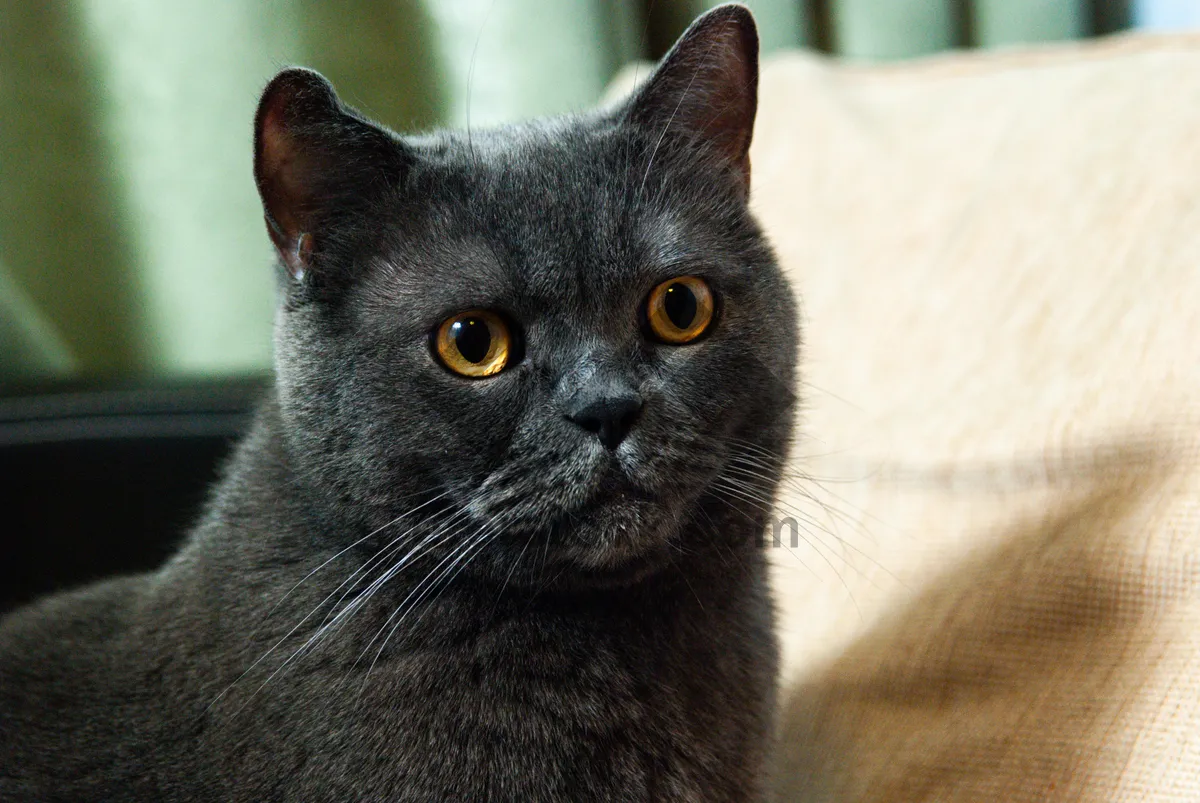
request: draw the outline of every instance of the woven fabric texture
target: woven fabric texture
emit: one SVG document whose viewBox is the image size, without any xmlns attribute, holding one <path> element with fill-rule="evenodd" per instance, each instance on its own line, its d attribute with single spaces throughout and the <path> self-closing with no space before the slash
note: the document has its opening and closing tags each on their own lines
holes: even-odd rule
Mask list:
<svg viewBox="0 0 1200 803">
<path fill-rule="evenodd" d="M 1123 37 L 1096 43 L 987 54 L 953 55 L 893 67 L 850 67 L 795 53 L 766 63 L 754 149 L 753 203 L 795 285 L 804 312 L 803 421 L 775 517 L 780 544 L 771 548 L 786 666 L 779 779 L 788 801 L 1200 801 L 1200 250 L 1200 38 Z"/>
</svg>

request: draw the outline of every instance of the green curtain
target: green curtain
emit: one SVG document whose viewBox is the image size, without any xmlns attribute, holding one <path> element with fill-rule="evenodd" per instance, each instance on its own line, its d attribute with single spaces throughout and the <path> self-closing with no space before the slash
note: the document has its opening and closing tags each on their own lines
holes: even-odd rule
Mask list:
<svg viewBox="0 0 1200 803">
<path fill-rule="evenodd" d="M 631 2 L 516 0 L 352 0 L 334 3 L 317 0 L 86 0 L 38 2 L 0 2 L 0 367 L 0 381 L 36 377 L 178 377 L 263 371 L 270 362 L 274 290 L 268 246 L 252 181 L 250 123 L 259 90 L 279 67 L 297 62 L 328 74 L 347 101 L 398 130 L 419 130 L 443 123 L 483 125 L 584 107 L 594 101 L 619 64 L 636 55 L 639 6 Z"/>
<path fill-rule="evenodd" d="M 1083 3 L 1072 0 L 976 0 L 975 29 L 980 46 L 991 47 L 1020 43 L 1077 38 L 1083 34 L 1085 26 L 1085 9 Z"/>
<path fill-rule="evenodd" d="M 0 384 L 55 378 L 153 379 L 261 372 L 270 366 L 274 291 L 271 258 L 252 181 L 250 123 L 259 90 L 279 67 L 295 63 L 310 65 L 329 76 L 347 101 L 399 131 L 419 130 L 442 124 L 482 126 L 589 106 L 622 63 L 652 55 L 716 0 L 53 0 L 0 0 Z M 1081 0 L 919 0 L 746 0 L 758 18 L 763 52 L 818 45 L 856 59 L 899 59 L 962 44 L 964 29 L 983 45 L 1075 37 L 1091 25 L 1114 27 L 1121 0 L 1093 0 L 1095 21 Z"/>
<path fill-rule="evenodd" d="M 894 59 L 926 54 L 954 46 L 956 26 L 953 0 L 832 0 L 833 41 L 837 50 L 852 59 Z"/>
<path fill-rule="evenodd" d="M 77 370 L 77 361 L 55 328 L 41 313 L 7 269 L 0 265 L 0 342 L 7 346 L 0 350 L 0 376 L 27 381 L 54 379 L 68 377 Z"/>
</svg>

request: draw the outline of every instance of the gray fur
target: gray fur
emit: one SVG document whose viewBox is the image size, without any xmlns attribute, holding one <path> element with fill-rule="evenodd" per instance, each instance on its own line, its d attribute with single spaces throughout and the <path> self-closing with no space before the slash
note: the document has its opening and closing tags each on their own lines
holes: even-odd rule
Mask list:
<svg viewBox="0 0 1200 803">
<path fill-rule="evenodd" d="M 336 104 L 316 75 L 292 71 L 274 82 L 267 95 L 292 80 L 290 129 L 307 161 L 304 206 L 285 209 L 268 180 L 260 111 L 259 179 L 274 240 L 300 280 L 282 271 L 274 386 L 184 548 L 160 570 L 50 597 L 0 623 L 0 800 L 282 800 L 761 801 L 773 723 L 777 657 L 763 555 L 757 544 L 766 513 L 722 491 L 718 480 L 738 450 L 749 449 L 764 471 L 746 492 L 771 499 L 791 425 L 796 323 L 790 292 L 746 206 L 742 139 L 704 131 L 703 111 L 748 91 L 750 124 L 757 64 L 752 22 L 741 7 L 724 7 L 699 22 L 639 98 L 617 110 L 494 130 L 397 139 Z M 501 310 L 524 331 L 522 360 L 496 377 L 472 381 L 449 374 L 431 355 L 429 333 L 446 315 L 479 307 Z M 718 319 L 711 333 L 692 345 L 668 346 L 648 338 L 637 312 L 656 283 L 683 273 L 705 276 L 718 293 Z M 563 410 L 595 383 L 616 381 L 636 388 L 646 404 L 633 430 L 614 452 L 565 417 Z M 310 255 L 293 250 L 300 228 L 314 237 Z M 369 596 L 363 590 L 392 566 L 398 569 Z M 729 78 L 730 58 L 747 73 Z M 322 638 L 301 649 L 330 620 Z"/>
</svg>

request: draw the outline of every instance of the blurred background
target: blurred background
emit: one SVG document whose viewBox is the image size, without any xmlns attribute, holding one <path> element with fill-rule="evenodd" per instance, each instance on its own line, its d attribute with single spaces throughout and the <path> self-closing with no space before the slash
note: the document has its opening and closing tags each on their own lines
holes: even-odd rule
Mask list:
<svg viewBox="0 0 1200 803">
<path fill-rule="evenodd" d="M 314 66 L 332 79 L 346 100 L 402 133 L 442 125 L 485 125 L 586 107 L 595 102 L 614 72 L 633 59 L 657 58 L 709 0 L 257 0 L 0 0 L 0 389 L 10 394 L 48 380 L 143 381 L 258 374 L 269 367 L 273 294 L 271 258 L 251 177 L 250 121 L 259 90 L 278 67 L 296 63 Z M 864 60 L 911 58 L 950 48 L 990 47 L 1087 37 L 1133 27 L 1186 27 L 1200 20 L 1198 0 L 752 0 L 766 53 L 799 46 Z"/>
<path fill-rule="evenodd" d="M 449 124 L 481 126 L 586 107 L 596 102 L 614 73 L 630 61 L 659 58 L 693 17 L 716 3 L 705 0 L 0 0 L 0 488 L 0 500 L 22 537 L 5 543 L 0 608 L 43 590 L 158 562 L 190 520 L 229 443 L 243 428 L 270 366 L 274 295 L 272 257 L 251 175 L 251 119 L 259 92 L 276 69 L 293 63 L 313 66 L 331 78 L 345 100 L 401 133 Z M 764 53 L 803 47 L 846 59 L 872 61 L 919 57 L 953 48 L 997 48 L 1110 34 L 1127 28 L 1180 29 L 1200 24 L 1200 0 L 747 0 L 758 17 Z"/>
</svg>

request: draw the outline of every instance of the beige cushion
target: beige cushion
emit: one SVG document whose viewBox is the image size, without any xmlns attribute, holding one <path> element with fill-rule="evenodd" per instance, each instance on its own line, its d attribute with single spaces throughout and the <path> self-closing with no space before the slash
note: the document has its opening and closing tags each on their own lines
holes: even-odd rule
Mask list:
<svg viewBox="0 0 1200 803">
<path fill-rule="evenodd" d="M 805 331 L 803 422 L 779 516 L 793 515 L 806 529 L 798 545 L 773 549 L 786 666 L 782 780 L 787 801 L 1200 801 L 1200 268 L 1200 38 L 1124 38 L 1086 45 L 997 54 L 963 54 L 892 67 L 846 67 L 796 53 L 766 63 L 754 149 L 753 202 L 801 298 Z"/>
</svg>

